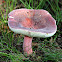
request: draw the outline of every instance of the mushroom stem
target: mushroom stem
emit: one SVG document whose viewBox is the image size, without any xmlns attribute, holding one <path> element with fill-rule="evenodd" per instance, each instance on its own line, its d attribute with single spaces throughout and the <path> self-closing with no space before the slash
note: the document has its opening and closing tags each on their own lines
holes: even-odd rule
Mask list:
<svg viewBox="0 0 62 62">
<path fill-rule="evenodd" d="M 25 36 L 24 39 L 23 45 L 23 49 L 24 53 L 28 53 L 26 54 L 28 55 L 32 54 L 32 37 Z"/>
</svg>

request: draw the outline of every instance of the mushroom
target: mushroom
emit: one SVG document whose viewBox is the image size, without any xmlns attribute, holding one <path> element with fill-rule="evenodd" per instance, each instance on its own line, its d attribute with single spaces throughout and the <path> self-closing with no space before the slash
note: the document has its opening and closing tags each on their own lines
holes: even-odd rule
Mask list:
<svg viewBox="0 0 62 62">
<path fill-rule="evenodd" d="M 14 32 L 19 34 L 23 34 L 24 36 L 23 49 L 24 53 L 28 53 L 26 54 L 28 55 L 32 54 L 33 50 L 32 52 L 32 38 L 35 37 L 39 37 L 44 38 L 53 36 L 56 32 L 57 31 L 56 20 L 52 17 L 48 11 L 41 9 L 35 10 L 37 9 L 17 9 L 12 11 L 7 15 L 9 16 L 8 21 L 8 25 L 10 29 Z"/>
</svg>

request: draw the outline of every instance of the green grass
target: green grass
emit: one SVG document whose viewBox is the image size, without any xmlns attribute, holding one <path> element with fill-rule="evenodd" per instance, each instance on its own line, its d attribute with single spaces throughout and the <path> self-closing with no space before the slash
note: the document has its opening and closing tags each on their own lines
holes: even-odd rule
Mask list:
<svg viewBox="0 0 62 62">
<path fill-rule="evenodd" d="M 1 10 L 0 8 L 0 62 L 10 62 L 8 61 L 13 62 L 37 62 L 35 61 L 40 62 L 62 62 L 62 51 L 61 46 L 62 48 L 61 44 L 57 45 L 56 43 L 58 42 L 59 44 L 59 41 L 57 39 L 59 38 L 61 40 L 62 40 L 61 38 L 62 32 L 61 30 L 62 26 L 61 28 L 62 24 L 61 26 L 62 20 L 62 10 L 61 6 L 62 4 L 59 3 L 59 0 L 17 0 L 19 1 L 15 0 L 5 0 L 5 2 L 1 5 L 0 6 Z M 31 48 L 33 48 L 33 53 L 32 55 L 28 57 L 23 54 L 22 43 L 23 45 L 23 38 L 24 36 L 20 34 L 21 35 L 17 34 L 16 34 L 9 29 L 8 26 L 8 13 L 15 9 L 19 9 L 20 8 L 35 9 L 44 9 L 48 11 L 50 14 L 51 12 L 52 17 L 55 18 L 57 23 L 56 23 L 58 28 L 57 29 L 57 33 L 53 36 L 50 38 L 43 39 L 39 38 L 35 38 L 33 39 L 33 43 L 37 43 L 37 45 L 35 45 Z M 60 38 L 59 37 L 60 35 Z"/>
</svg>

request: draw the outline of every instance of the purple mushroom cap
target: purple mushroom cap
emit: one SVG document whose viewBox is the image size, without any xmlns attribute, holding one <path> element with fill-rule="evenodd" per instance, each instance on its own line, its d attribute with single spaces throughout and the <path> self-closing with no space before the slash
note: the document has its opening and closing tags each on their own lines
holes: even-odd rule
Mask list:
<svg viewBox="0 0 62 62">
<path fill-rule="evenodd" d="M 8 21 L 9 28 L 16 33 L 19 33 L 20 35 L 20 33 L 27 36 L 32 37 L 44 37 L 42 38 L 53 36 L 56 32 L 57 31 L 56 20 L 52 17 L 48 11 L 41 9 L 35 10 L 37 9 L 17 9 L 12 11 L 11 11 L 8 16 L 9 16 Z"/>
</svg>

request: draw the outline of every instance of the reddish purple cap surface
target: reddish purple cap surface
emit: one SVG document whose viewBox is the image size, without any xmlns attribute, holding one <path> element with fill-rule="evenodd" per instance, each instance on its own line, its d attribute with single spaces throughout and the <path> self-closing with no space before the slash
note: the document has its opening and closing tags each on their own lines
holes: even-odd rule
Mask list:
<svg viewBox="0 0 62 62">
<path fill-rule="evenodd" d="M 8 16 L 9 16 L 8 21 L 9 28 L 16 33 L 18 33 L 21 34 L 19 33 L 32 37 L 44 37 L 42 38 L 53 36 L 56 32 L 57 28 L 55 19 L 50 15 L 48 11 L 41 9 L 37 10 L 31 9 L 18 9 L 11 11 Z"/>
</svg>

